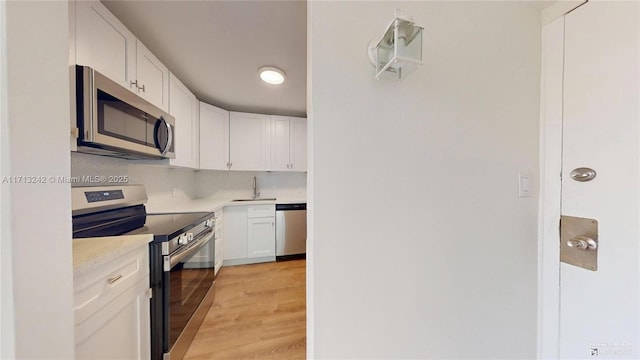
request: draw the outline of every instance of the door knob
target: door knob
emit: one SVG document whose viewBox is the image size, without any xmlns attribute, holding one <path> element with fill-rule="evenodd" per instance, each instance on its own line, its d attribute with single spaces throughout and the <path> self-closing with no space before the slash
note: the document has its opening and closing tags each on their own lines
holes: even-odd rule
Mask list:
<svg viewBox="0 0 640 360">
<path fill-rule="evenodd" d="M 571 178 L 576 181 L 581 182 L 585 182 L 593 180 L 596 176 L 596 171 L 590 168 L 582 167 L 581 168 L 577 168 L 573 170 L 570 174 Z"/>
<path fill-rule="evenodd" d="M 597 243 L 594 239 L 584 236 L 577 236 L 567 241 L 567 246 L 573 248 L 581 250 L 593 250 L 597 249 Z"/>
</svg>

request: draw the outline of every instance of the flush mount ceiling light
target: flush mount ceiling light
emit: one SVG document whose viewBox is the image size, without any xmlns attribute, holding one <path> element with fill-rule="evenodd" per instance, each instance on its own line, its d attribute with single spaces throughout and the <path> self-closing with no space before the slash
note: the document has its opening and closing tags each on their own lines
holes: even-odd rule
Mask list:
<svg viewBox="0 0 640 360">
<path fill-rule="evenodd" d="M 259 69 L 259 75 L 261 79 L 265 82 L 269 84 L 276 85 L 280 85 L 285 81 L 286 77 L 284 72 L 278 68 L 269 66 L 266 66 Z"/>
</svg>

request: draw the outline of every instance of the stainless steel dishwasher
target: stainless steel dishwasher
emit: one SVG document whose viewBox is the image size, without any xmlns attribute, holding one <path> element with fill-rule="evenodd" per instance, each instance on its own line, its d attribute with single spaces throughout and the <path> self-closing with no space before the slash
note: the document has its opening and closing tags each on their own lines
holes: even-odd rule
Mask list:
<svg viewBox="0 0 640 360">
<path fill-rule="evenodd" d="M 290 204 L 276 204 L 276 261 L 305 258 L 306 254 L 306 240 L 307 236 L 306 215 L 306 203 L 294 203 Z"/>
</svg>

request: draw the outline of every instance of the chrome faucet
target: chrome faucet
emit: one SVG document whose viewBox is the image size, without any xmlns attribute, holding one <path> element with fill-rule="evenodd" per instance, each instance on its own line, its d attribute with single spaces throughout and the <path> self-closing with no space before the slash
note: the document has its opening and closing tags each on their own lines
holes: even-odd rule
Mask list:
<svg viewBox="0 0 640 360">
<path fill-rule="evenodd" d="M 256 176 L 254 176 L 253 179 L 253 200 L 257 199 L 260 195 L 260 192 L 258 192 L 257 187 L 257 183 Z"/>
</svg>

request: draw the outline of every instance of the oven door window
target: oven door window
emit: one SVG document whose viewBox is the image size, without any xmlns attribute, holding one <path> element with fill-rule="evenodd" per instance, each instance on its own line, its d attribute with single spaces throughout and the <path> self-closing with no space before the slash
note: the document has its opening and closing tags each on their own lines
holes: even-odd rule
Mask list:
<svg viewBox="0 0 640 360">
<path fill-rule="evenodd" d="M 187 269 L 184 264 L 191 259 L 191 257 L 173 267 L 169 273 L 169 317 L 169 341 L 170 339 L 169 349 L 174 345 L 177 339 L 193 314 L 196 310 L 207 293 L 213 282 L 214 278 L 214 271 L 213 267 L 193 268 L 190 265 Z"/>
</svg>

